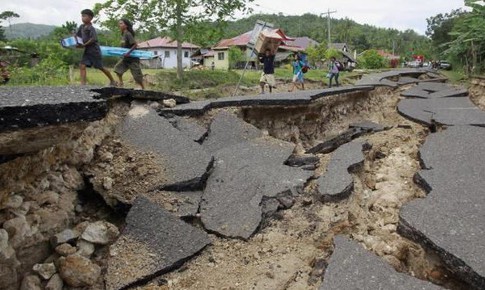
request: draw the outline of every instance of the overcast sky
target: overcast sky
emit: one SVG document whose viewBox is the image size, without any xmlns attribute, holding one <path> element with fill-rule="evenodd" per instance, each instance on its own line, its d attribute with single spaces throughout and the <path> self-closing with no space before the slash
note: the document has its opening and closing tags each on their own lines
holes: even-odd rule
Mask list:
<svg viewBox="0 0 485 290">
<path fill-rule="evenodd" d="M 450 12 L 451 10 L 464 7 L 464 0 L 279 0 L 256 0 L 251 5 L 254 9 L 254 13 L 282 13 L 286 15 L 300 15 L 306 13 L 319 14 L 329 10 L 338 12 L 332 14 L 332 18 L 343 18 L 347 17 L 361 24 L 371 24 L 379 27 L 394 28 L 401 30 L 412 29 L 423 35 L 426 28 L 426 18 L 437 14 Z M 21 16 L 11 23 L 20 23 L 27 22 L 41 24 L 60 25 L 68 21 L 74 21 L 80 24 L 80 11 L 85 8 L 92 8 L 94 4 L 104 0 L 0 0 L 0 11 L 13 11 Z M 2 25 L 7 26 L 8 22 Z"/>
</svg>

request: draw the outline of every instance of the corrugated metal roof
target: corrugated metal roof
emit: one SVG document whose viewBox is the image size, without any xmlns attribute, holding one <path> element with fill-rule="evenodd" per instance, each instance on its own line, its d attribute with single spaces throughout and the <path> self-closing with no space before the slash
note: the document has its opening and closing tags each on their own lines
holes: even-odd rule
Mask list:
<svg viewBox="0 0 485 290">
<path fill-rule="evenodd" d="M 227 47 L 234 46 L 246 46 L 248 43 L 250 39 L 252 31 L 247 32 L 232 38 L 228 39 L 223 39 L 217 43 L 214 47 L 214 49 L 229 48 Z"/>
<path fill-rule="evenodd" d="M 212 48 L 215 49 L 221 49 L 228 48 L 232 46 L 247 46 L 248 42 L 249 42 L 251 37 L 252 31 L 247 32 L 232 38 L 228 39 L 224 39 L 220 41 Z M 285 35 L 281 29 L 274 29 L 270 30 L 261 32 L 266 36 L 270 38 L 277 38 L 279 39 L 292 41 L 294 38 L 289 37 Z"/>
<path fill-rule="evenodd" d="M 344 48 L 348 48 L 347 44 L 345 43 L 331 43 L 329 47 L 334 49 L 343 50 Z"/>
<path fill-rule="evenodd" d="M 356 61 L 353 56 L 349 53 L 345 51 L 341 51 L 341 52 L 343 55 L 343 56 L 348 58 L 349 60 L 349 61 L 353 62 L 357 62 Z"/>
<path fill-rule="evenodd" d="M 173 40 L 169 37 L 160 37 L 145 41 L 138 44 L 138 48 L 176 48 L 178 42 Z M 199 46 L 187 42 L 183 42 L 182 44 L 182 48 L 195 49 L 199 48 Z"/>
<path fill-rule="evenodd" d="M 289 46 L 300 47 L 304 50 L 310 46 L 316 46 L 320 44 L 316 41 L 310 38 L 305 36 L 306 37 L 297 37 L 293 40 L 295 41 L 285 41 L 285 43 Z"/>
</svg>

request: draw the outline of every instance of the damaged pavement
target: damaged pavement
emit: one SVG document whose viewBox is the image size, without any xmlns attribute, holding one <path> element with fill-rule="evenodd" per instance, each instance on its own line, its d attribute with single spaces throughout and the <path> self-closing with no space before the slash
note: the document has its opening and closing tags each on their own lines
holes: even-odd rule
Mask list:
<svg viewBox="0 0 485 290">
<path fill-rule="evenodd" d="M 480 194 L 484 153 L 479 150 L 485 114 L 470 101 L 466 90 L 449 86 L 440 76 L 421 70 L 400 70 L 365 77 L 355 86 L 258 97 L 246 96 L 191 102 L 186 98 L 162 93 L 100 88 L 13 88 L 0 90 L 0 161 L 0 258 L 0 289 L 124 289 L 154 285 L 163 289 L 208 289 L 211 282 L 191 278 L 206 276 L 220 265 L 221 277 L 214 275 L 213 280 L 221 282 L 229 266 L 224 266 L 224 257 L 239 267 L 259 269 L 266 254 L 269 270 L 254 282 L 242 274 L 236 275 L 232 289 L 306 289 L 394 288 L 401 289 L 481 289 L 485 287 L 483 252 L 485 202 Z M 425 281 L 395 270 L 399 263 L 405 263 L 409 257 L 397 257 L 403 261 L 389 265 L 390 258 L 383 259 L 370 251 L 367 243 L 348 239 L 356 236 L 352 206 L 362 193 L 363 183 L 371 190 L 376 185 L 365 176 L 371 159 L 385 159 L 389 153 L 378 152 L 370 141 L 374 135 L 418 130 L 419 124 L 401 126 L 397 113 L 424 126 L 420 130 L 436 125 L 440 131 L 426 138 L 419 152 L 421 171 L 415 173 L 416 186 L 424 189 L 427 197 L 401 205 L 393 233 L 414 247 L 439 257 L 436 263 L 449 278 L 417 276 Z M 354 95 L 372 111 L 373 98 L 386 98 L 402 86 L 408 87 L 394 112 L 399 124 L 386 122 L 386 116 L 366 119 L 346 109 L 347 104 L 334 105 L 343 119 L 348 116 L 349 123 L 339 125 L 338 134 L 309 136 L 295 120 L 285 128 L 275 119 L 271 126 L 264 127 L 266 120 L 252 119 L 248 111 L 263 109 L 267 111 L 298 110 L 305 116 L 305 108 L 324 106 L 343 99 L 350 103 Z M 292 251 L 302 251 L 306 246 L 295 243 L 279 252 L 278 245 L 264 246 L 265 241 L 285 229 L 281 237 L 316 243 L 298 258 Z M 261 242 L 261 249 L 239 261 L 231 258 L 240 249 Z M 312 222 L 294 233 L 284 228 L 301 219 Z M 275 256 L 276 266 L 270 264 L 272 254 L 292 258 L 287 266 Z M 276 130 L 288 130 L 287 138 L 280 138 Z M 300 265 L 300 270 L 282 271 Z M 97 202 L 83 201 L 88 195 Z M 246 276 L 260 277 L 260 271 Z"/>
</svg>

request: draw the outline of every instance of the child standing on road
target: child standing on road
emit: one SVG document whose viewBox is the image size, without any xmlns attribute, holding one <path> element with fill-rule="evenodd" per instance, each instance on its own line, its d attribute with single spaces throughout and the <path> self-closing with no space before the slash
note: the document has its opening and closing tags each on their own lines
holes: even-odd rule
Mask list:
<svg viewBox="0 0 485 290">
<path fill-rule="evenodd" d="M 118 23 L 122 36 L 122 47 L 130 49 L 127 53 L 125 53 L 123 57 L 115 66 L 114 71 L 118 75 L 119 81 L 120 86 L 123 86 L 122 76 L 129 68 L 136 83 L 140 85 L 141 89 L 144 89 L 143 79 L 143 75 L 141 69 L 140 62 L 139 58 L 133 57 L 130 56 L 131 52 L 137 47 L 137 44 L 134 37 L 135 33 L 133 29 L 132 24 L 129 20 L 125 19 L 121 19 Z"/>
<path fill-rule="evenodd" d="M 107 69 L 103 67 L 100 47 L 98 43 L 96 31 L 91 22 L 94 16 L 93 11 L 89 9 L 85 9 L 81 11 L 82 19 L 83 24 L 79 28 L 75 36 L 82 38 L 83 44 L 79 44 L 78 47 L 84 48 L 84 51 L 80 65 L 80 69 L 81 85 L 85 85 L 87 77 L 86 76 L 86 67 L 93 67 L 100 70 L 109 78 L 110 82 L 109 86 L 116 86 L 116 83 L 111 74 Z"/>
</svg>

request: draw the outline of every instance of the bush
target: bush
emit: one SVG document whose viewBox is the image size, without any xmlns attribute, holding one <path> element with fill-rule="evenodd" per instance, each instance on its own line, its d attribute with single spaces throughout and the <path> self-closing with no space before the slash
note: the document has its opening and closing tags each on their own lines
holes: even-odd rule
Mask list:
<svg viewBox="0 0 485 290">
<path fill-rule="evenodd" d="M 377 69 L 384 68 L 388 66 L 388 62 L 385 59 L 385 58 L 378 54 L 379 53 L 375 50 L 368 50 L 363 53 L 363 54 L 358 60 L 358 67 L 360 68 L 373 69 Z"/>
<path fill-rule="evenodd" d="M 69 84 L 69 69 L 65 63 L 55 58 L 48 58 L 39 62 L 39 64 L 31 68 L 26 66 L 20 67 L 15 67 L 11 68 L 11 79 L 9 84 L 14 85 L 65 85 Z"/>
</svg>

